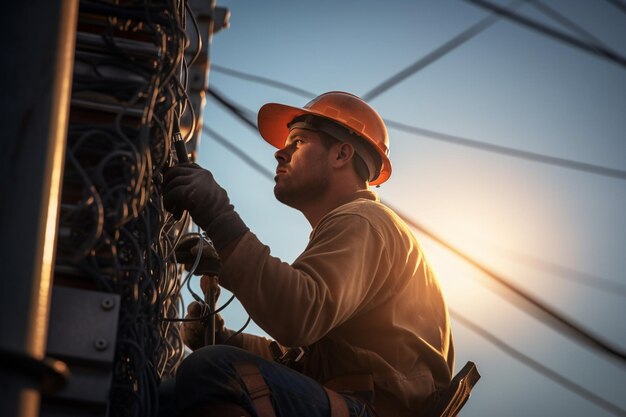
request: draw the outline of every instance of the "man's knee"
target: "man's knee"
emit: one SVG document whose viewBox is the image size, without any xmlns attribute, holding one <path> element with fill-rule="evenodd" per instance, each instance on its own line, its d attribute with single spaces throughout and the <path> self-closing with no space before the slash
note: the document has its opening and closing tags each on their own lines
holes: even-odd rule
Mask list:
<svg viewBox="0 0 626 417">
<path fill-rule="evenodd" d="M 249 353 L 240 349 L 229 346 L 222 346 L 218 345 L 198 349 L 185 359 L 178 368 L 176 375 L 176 400 L 179 410 L 215 402 L 240 402 L 243 395 L 242 388 L 235 378 L 235 373 L 232 363 L 238 361 L 242 357 L 247 357 Z"/>
<path fill-rule="evenodd" d="M 224 367 L 228 367 L 231 359 L 240 355 L 244 351 L 231 346 L 217 345 L 204 347 L 193 352 L 181 363 L 177 371 L 177 380 L 181 378 L 196 378 L 198 374 L 202 375 L 208 373 L 213 375 L 223 373 Z"/>
</svg>

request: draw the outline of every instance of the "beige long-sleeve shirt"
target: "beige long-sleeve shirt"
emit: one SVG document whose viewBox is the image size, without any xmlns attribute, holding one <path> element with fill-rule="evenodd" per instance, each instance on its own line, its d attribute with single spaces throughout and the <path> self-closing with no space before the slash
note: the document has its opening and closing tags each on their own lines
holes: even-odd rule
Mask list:
<svg viewBox="0 0 626 417">
<path fill-rule="evenodd" d="M 362 191 L 355 194 L 354 200 L 335 209 L 322 218 L 312 232 L 306 250 L 290 265 L 270 255 L 270 250 L 249 231 L 240 241 L 223 267 L 220 283 L 235 294 L 257 324 L 283 346 L 308 346 L 311 352 L 305 363 L 303 372 L 323 384 L 331 379 L 347 375 L 372 375 L 375 386 L 374 407 L 381 416 L 401 416 L 413 414 L 420 409 L 423 400 L 437 387 L 449 385 L 453 364 L 453 347 L 448 315 L 439 284 L 414 236 L 395 213 L 380 203 L 374 192 Z M 267 356 L 263 340 L 244 337 L 244 346 Z"/>
</svg>

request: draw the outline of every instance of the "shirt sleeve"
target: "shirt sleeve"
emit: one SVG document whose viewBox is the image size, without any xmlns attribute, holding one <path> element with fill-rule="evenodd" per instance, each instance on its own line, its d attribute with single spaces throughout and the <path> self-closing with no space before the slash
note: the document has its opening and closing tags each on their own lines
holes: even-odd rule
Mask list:
<svg viewBox="0 0 626 417">
<path fill-rule="evenodd" d="M 269 347 L 271 340 L 263 337 L 246 333 L 243 333 L 243 343 L 242 348 L 259 356 L 270 361 L 274 360 Z"/>
<path fill-rule="evenodd" d="M 383 283 L 376 279 L 384 269 L 389 268 L 382 238 L 366 218 L 356 214 L 343 214 L 328 217 L 315 230 L 306 249 L 291 266 L 270 255 L 270 250 L 250 232 L 243 237 L 227 261 L 222 272 L 221 283 L 235 294 L 256 323 L 283 346 L 306 346 L 315 342 L 363 308 L 371 303 Z"/>
</svg>

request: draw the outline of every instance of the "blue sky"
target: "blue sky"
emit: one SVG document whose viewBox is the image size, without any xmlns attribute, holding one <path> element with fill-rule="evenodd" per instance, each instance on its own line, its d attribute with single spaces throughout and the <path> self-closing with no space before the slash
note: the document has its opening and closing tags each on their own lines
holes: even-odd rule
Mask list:
<svg viewBox="0 0 626 417">
<path fill-rule="evenodd" d="M 626 259 L 626 181 L 619 179 L 512 158 L 389 129 L 394 172 L 390 180 L 377 190 L 381 197 L 421 224 L 589 330 L 626 351 L 626 304 L 624 298 Z M 493 144 L 622 170 L 626 169 L 626 68 L 563 44 L 511 22 L 502 20 L 429 66 L 370 101 L 384 118 L 428 129 Z M 209 56 L 214 64 L 274 79 L 317 93 L 338 89 L 361 95 L 485 17 L 488 12 L 462 1 L 321 1 L 309 2 L 245 1 L 217 1 L 231 10 L 231 27 L 214 36 Z M 432 241 L 416 232 L 441 280 L 450 308 L 530 357 L 625 410 L 626 365 L 597 354 L 552 330 L 494 287 L 486 277 Z M 462 416 L 613 416 L 527 367 L 454 319 L 458 369 L 468 360 L 476 361 L 483 376 Z M 293 260 L 305 246 L 311 229 L 301 214 L 275 201 L 270 182 L 209 137 L 204 135 L 199 146 L 199 163 L 212 170 L 251 229 L 272 249 L 272 254 L 288 262 Z M 626 13 L 602 0 L 543 0 L 549 5 L 601 39 L 606 46 L 626 56 Z M 274 171 L 273 149 L 209 98 L 203 115 L 205 124 L 237 145 L 270 171 Z M 303 106 L 307 100 L 294 94 L 210 71 L 209 84 L 252 112 L 268 101 Z M 223 312 L 228 327 L 239 328 L 247 317 L 239 305 Z M 530 5 L 520 7 L 522 14 L 565 31 Z M 623 286 L 609 292 L 598 288 L 599 279 Z M 263 335 L 263 331 L 252 324 L 247 331 Z M 569 271 L 555 273 L 555 264 Z M 593 285 L 580 284 L 580 279 L 589 279 Z"/>
</svg>

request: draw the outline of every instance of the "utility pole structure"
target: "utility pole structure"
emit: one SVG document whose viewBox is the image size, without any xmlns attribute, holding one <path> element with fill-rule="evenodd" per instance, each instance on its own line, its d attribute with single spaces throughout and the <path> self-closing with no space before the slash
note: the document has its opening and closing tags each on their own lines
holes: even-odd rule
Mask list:
<svg viewBox="0 0 626 417">
<path fill-rule="evenodd" d="M 165 320 L 178 318 L 179 276 L 171 255 L 173 241 L 157 232 L 166 222 L 169 230 L 184 233 L 186 221 L 178 223 L 162 210 L 159 182 L 162 168 L 173 162 L 170 155 L 171 127 L 178 118 L 193 161 L 199 140 L 209 69 L 209 46 L 212 34 L 228 26 L 228 10 L 215 6 L 215 0 L 180 0 L 137 12 L 123 2 L 109 4 L 76 0 L 36 0 L 32 2 L 4 2 L 0 8 L 0 33 L 6 41 L 0 73 L 2 82 L 0 118 L 4 136 L 0 156 L 0 338 L 0 417 L 117 416 L 129 411 L 139 415 L 153 415 L 159 398 L 153 388 L 161 378 L 170 378 L 182 357 L 182 342 L 176 328 Z M 141 308 L 141 320 L 128 314 Z M 184 47 L 184 30 L 191 45 Z M 143 293 L 132 292 L 141 283 Z M 146 350 L 133 348 L 145 342 Z"/>
<path fill-rule="evenodd" d="M 3 133 L 3 150 L 0 154 L 0 264 L 2 268 L 0 280 L 0 415 L 8 417 L 33 417 L 38 415 L 42 386 L 48 375 L 62 380 L 63 363 L 45 360 L 46 344 L 61 188 L 64 164 L 71 87 L 78 0 L 37 0 L 30 2 L 2 2 L 0 32 L 5 40 L 1 70 L 2 89 L 0 114 Z"/>
</svg>

